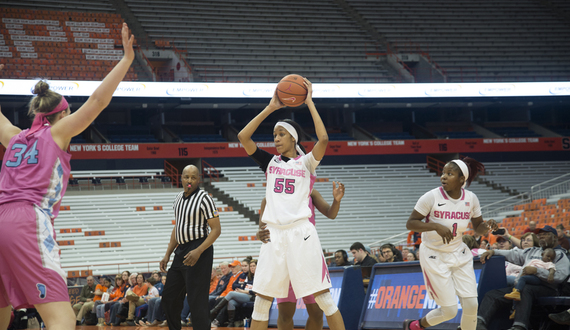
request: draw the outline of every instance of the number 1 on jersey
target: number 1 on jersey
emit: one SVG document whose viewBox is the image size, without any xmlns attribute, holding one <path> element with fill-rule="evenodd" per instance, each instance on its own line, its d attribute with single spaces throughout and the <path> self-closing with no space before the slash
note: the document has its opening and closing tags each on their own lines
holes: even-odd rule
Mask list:
<svg viewBox="0 0 570 330">
<path fill-rule="evenodd" d="M 454 238 L 455 237 L 457 236 L 457 230 L 458 224 L 456 223 L 455 223 L 452 225 L 453 231 L 452 233 Z"/>
</svg>

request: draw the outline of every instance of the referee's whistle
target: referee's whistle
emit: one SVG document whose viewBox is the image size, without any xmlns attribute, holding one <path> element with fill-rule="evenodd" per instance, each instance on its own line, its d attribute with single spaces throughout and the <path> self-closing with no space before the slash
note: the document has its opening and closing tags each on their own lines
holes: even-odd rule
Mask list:
<svg viewBox="0 0 570 330">
<path fill-rule="evenodd" d="M 192 186 L 190 183 L 186 186 L 189 188 L 193 187 Z"/>
</svg>

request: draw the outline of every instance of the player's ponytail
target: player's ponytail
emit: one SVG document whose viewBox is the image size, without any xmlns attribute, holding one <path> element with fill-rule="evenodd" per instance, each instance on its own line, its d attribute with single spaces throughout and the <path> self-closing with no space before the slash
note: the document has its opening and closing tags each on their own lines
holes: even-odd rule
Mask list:
<svg viewBox="0 0 570 330">
<path fill-rule="evenodd" d="M 40 80 L 34 87 L 32 93 L 36 95 L 30 100 L 28 114 L 33 119 L 37 113 L 48 113 L 55 109 L 59 104 L 62 100 L 62 95 L 49 89 L 49 85 L 46 81 Z M 53 114 L 46 117 L 51 123 L 58 114 Z"/>
<path fill-rule="evenodd" d="M 479 173 L 484 174 L 485 168 L 483 164 L 474 159 L 467 157 L 466 157 L 461 160 L 467 165 L 467 166 L 469 170 L 469 176 L 466 181 L 466 187 L 469 187 L 472 182 Z"/>
<path fill-rule="evenodd" d="M 300 142 L 302 141 L 305 134 L 299 124 L 290 119 L 281 119 L 283 120 L 279 120 L 279 121 L 287 123 L 293 126 L 297 133 L 298 139 L 296 142 L 297 144 L 305 154 L 307 153 L 305 148 L 304 147 Z"/>
</svg>

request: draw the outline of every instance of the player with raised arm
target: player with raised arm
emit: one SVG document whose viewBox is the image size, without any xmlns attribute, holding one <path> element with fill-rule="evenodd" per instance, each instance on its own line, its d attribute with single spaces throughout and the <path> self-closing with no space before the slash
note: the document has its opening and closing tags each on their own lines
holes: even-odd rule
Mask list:
<svg viewBox="0 0 570 330">
<path fill-rule="evenodd" d="M 252 316 L 252 330 L 267 329 L 270 308 L 273 298 L 287 298 L 290 281 L 296 296 L 302 297 L 314 294 L 316 302 L 326 316 L 331 330 L 345 330 L 341 314 L 333 300 L 329 290 L 331 286 L 330 278 L 316 229 L 309 220 L 311 213 L 309 206 L 309 198 L 316 175 L 315 171 L 326 151 L 328 136 L 324 125 L 312 100 L 312 86 L 309 80 L 303 79 L 308 92 L 305 102 L 313 119 L 318 140 L 311 152 L 305 154 L 300 146 L 299 131 L 291 124 L 295 122 L 279 121 L 274 128 L 274 140 L 278 155 L 273 155 L 258 148 L 251 138 L 253 134 L 265 118 L 283 106 L 275 93 L 268 106 L 242 129 L 238 136 L 248 155 L 254 159 L 265 173 L 267 178 L 266 193 L 267 206 L 263 215 L 263 220 L 270 231 L 271 241 L 261 247 L 258 266 L 252 290 L 257 293 Z"/>
<path fill-rule="evenodd" d="M 51 90 L 45 81 L 39 81 L 32 92 L 37 95 L 30 102 L 29 113 L 35 117 L 31 128 L 23 130 L 13 125 L 4 115 L 0 114 L 0 143 L 7 149 L 3 159 L 0 175 L 0 274 L 0 329 L 7 329 L 12 305 L 15 309 L 32 305 L 38 310 L 48 329 L 75 329 L 75 316 L 70 304 L 67 287 L 66 274 L 61 267 L 58 244 L 55 240 L 54 220 L 58 214 L 62 197 L 65 193 L 70 173 L 70 155 L 67 151 L 71 138 L 83 132 L 110 102 L 114 92 L 128 70 L 134 58 L 133 44 L 134 36 L 130 35 L 127 24 L 122 25 L 122 38 L 124 56 L 83 105 L 71 115 L 68 104 L 63 96 Z"/>
<path fill-rule="evenodd" d="M 467 225 L 471 222 L 476 232 L 482 236 L 486 235 L 490 227 L 494 230 L 499 229 L 494 219 L 485 222 L 482 217 L 479 201 L 476 195 L 464 188 L 469 186 L 479 171 L 484 171 L 484 165 L 471 158 L 451 160 L 444 167 L 440 180 L 442 185 L 424 194 L 418 201 L 406 224 L 407 229 L 417 232 L 422 232 L 422 242 L 420 246 L 420 263 L 427 289 L 432 299 L 441 307 L 431 311 L 420 320 L 406 320 L 403 326 L 404 330 L 417 330 L 436 325 L 454 318 L 458 312 L 457 299 L 458 296 L 463 310 L 460 326 L 462 330 L 475 330 L 477 322 L 477 287 L 473 264 L 473 255 L 462 239 L 463 232 L 467 230 Z"/>
<path fill-rule="evenodd" d="M 333 182 L 333 202 L 330 206 L 317 189 L 313 189 L 309 200 L 309 204 L 312 214 L 309 220 L 315 226 L 315 214 L 314 209 L 317 208 L 322 214 L 331 219 L 335 219 L 339 211 L 341 199 L 343 198 L 345 190 L 344 184 Z M 277 298 L 278 310 L 277 328 L 283 330 L 293 330 L 294 326 L 293 319 L 296 309 L 297 298 L 292 288 L 291 284 L 289 284 L 289 292 L 287 298 Z M 306 323 L 306 329 L 311 330 L 321 330 L 323 326 L 323 313 L 316 303 L 313 294 L 302 298 L 305 304 L 308 315 Z M 265 223 L 261 220 L 266 204 L 266 199 L 264 198 L 261 205 L 259 227 L 256 237 L 264 243 L 267 243 L 270 239 L 270 233 Z"/>
</svg>

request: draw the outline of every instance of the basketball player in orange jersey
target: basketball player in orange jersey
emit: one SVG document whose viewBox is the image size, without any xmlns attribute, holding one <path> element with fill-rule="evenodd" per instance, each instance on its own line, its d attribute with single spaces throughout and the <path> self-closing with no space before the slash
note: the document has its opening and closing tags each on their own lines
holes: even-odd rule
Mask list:
<svg viewBox="0 0 570 330">
<path fill-rule="evenodd" d="M 495 220 L 483 221 L 479 201 L 476 195 L 470 191 L 463 189 L 473 181 L 479 170 L 484 171 L 484 166 L 474 159 L 466 158 L 462 160 L 457 159 L 446 164 L 440 178 L 442 185 L 424 194 L 418 201 L 406 224 L 407 229 L 417 232 L 422 232 L 422 242 L 420 246 L 420 264 L 423 272 L 425 284 L 432 299 L 441 307 L 431 311 L 420 320 L 406 320 L 403 326 L 404 330 L 418 330 L 439 324 L 455 317 L 458 311 L 457 300 L 458 295 L 463 311 L 460 325 L 462 330 L 475 330 L 477 322 L 477 311 L 478 305 L 477 296 L 476 279 L 473 267 L 473 258 L 470 250 L 462 240 L 463 233 L 471 221 L 476 232 L 482 236 L 486 235 L 489 229 L 498 230 Z M 425 217 L 426 221 L 422 222 Z"/>
<path fill-rule="evenodd" d="M 338 185 L 333 180 L 333 202 L 330 206 L 317 189 L 313 189 L 309 200 L 309 204 L 312 214 L 309 220 L 315 226 L 315 214 L 314 209 L 317 208 L 322 214 L 331 219 L 335 219 L 338 213 L 340 206 L 340 202 L 344 195 L 345 189 L 344 184 L 339 182 Z M 277 298 L 278 310 L 277 328 L 281 330 L 294 330 L 293 317 L 296 311 L 296 305 L 297 299 L 291 285 L 289 283 L 289 292 L 287 298 Z M 323 326 L 323 313 L 316 303 L 313 295 L 302 298 L 307 310 L 308 316 L 306 323 L 306 330 L 321 330 Z M 262 220 L 263 214 L 266 204 L 266 199 L 264 198 L 261 205 L 260 213 L 259 230 L 257 234 L 257 238 L 264 243 L 270 242 L 270 233 L 266 225 Z"/>
<path fill-rule="evenodd" d="M 238 136 L 246 151 L 260 166 L 267 176 L 266 195 L 267 204 L 262 220 L 266 223 L 271 235 L 271 241 L 261 247 L 258 266 L 252 290 L 257 293 L 252 316 L 252 330 L 267 329 L 270 307 L 274 298 L 287 298 L 290 282 L 296 296 L 301 297 L 313 294 L 318 305 L 325 314 L 331 330 L 345 330 L 343 320 L 329 290 L 331 286 L 330 278 L 316 229 L 310 222 L 311 211 L 309 207 L 309 198 L 316 175 L 315 171 L 326 151 L 328 136 L 324 125 L 312 100 L 312 86 L 309 80 L 303 79 L 308 92 L 305 102 L 313 119 L 318 140 L 311 152 L 305 154 L 300 144 L 299 130 L 292 125 L 294 122 L 278 121 L 274 128 L 274 140 L 277 151 L 280 155 L 273 155 L 258 148 L 251 137 L 255 131 L 266 117 L 284 106 L 275 93 L 269 105 L 242 129 Z"/>
<path fill-rule="evenodd" d="M 67 151 L 72 137 L 76 136 L 89 126 L 111 101 L 113 93 L 126 74 L 134 58 L 133 44 L 134 36 L 130 35 L 127 24 L 122 25 L 122 38 L 124 56 L 81 107 L 72 114 L 67 102 L 63 96 L 51 90 L 45 81 L 39 81 L 34 88 L 35 97 L 31 100 L 29 112 L 34 115 L 33 127 L 24 130 L 12 125 L 4 115 L 0 114 L 0 143 L 7 148 L 0 173 L 0 247 L 0 329 L 7 329 L 12 306 L 17 309 L 32 305 L 37 309 L 48 329 L 75 329 L 75 316 L 69 301 L 66 274 L 61 267 L 58 244 L 55 240 L 54 221 L 59 211 L 61 200 L 65 193 L 70 173 L 70 155 Z"/>
</svg>

